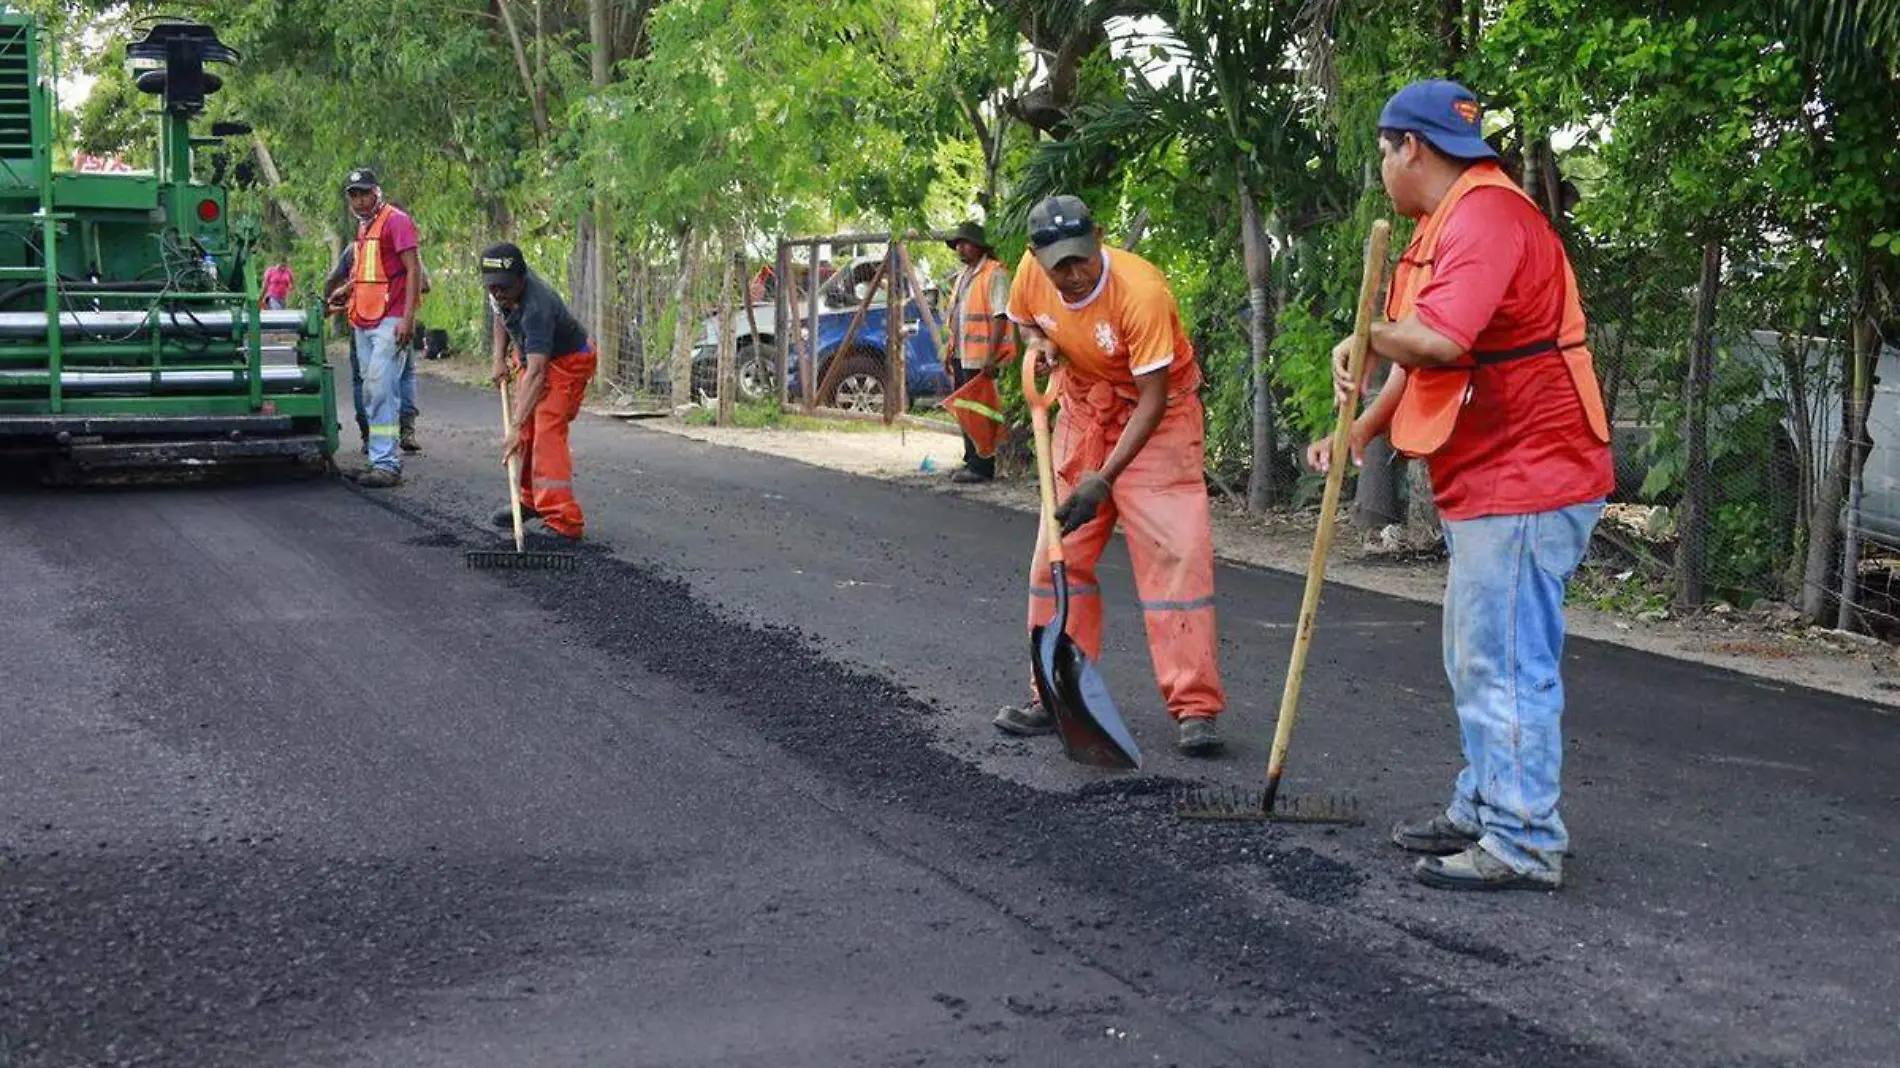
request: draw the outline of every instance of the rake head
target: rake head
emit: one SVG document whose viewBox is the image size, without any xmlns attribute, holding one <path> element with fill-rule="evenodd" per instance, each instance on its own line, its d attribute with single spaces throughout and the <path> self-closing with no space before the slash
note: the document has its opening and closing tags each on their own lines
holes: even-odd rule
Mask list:
<svg viewBox="0 0 1900 1068">
<path fill-rule="evenodd" d="M 1269 791 L 1254 791 L 1223 787 L 1196 787 L 1181 790 L 1176 796 L 1176 814 L 1179 819 L 1206 821 L 1338 824 L 1356 826 L 1364 823 L 1358 798 L 1343 795 L 1284 799 L 1271 796 Z"/>
<path fill-rule="evenodd" d="M 466 565 L 473 569 L 506 570 L 536 570 L 573 571 L 577 565 L 577 558 L 573 555 L 549 552 L 535 552 L 504 550 L 469 550 L 464 552 Z"/>
</svg>

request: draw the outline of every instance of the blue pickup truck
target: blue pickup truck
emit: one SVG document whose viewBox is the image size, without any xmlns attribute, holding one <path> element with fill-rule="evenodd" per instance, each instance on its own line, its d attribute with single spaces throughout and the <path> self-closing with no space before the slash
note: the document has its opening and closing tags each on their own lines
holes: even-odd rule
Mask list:
<svg viewBox="0 0 1900 1068">
<path fill-rule="evenodd" d="M 867 412 L 882 412 L 887 378 L 888 313 L 881 284 L 848 350 L 841 350 L 846 333 L 881 257 L 861 259 L 830 277 L 820 292 L 816 371 L 817 380 L 823 384 L 834 361 L 844 361 L 835 386 L 817 401 L 821 406 Z M 734 313 L 735 368 L 740 394 L 746 400 L 766 399 L 776 391 L 777 328 L 775 303 L 768 300 Z M 906 299 L 901 313 L 908 396 L 914 401 L 945 396 L 955 387 L 944 371 L 915 299 Z M 716 394 L 717 315 L 702 323 L 702 335 L 693 353 L 693 395 Z M 797 355 L 799 339 L 795 337 L 789 371 L 789 395 L 796 401 L 804 396 Z M 654 387 L 663 394 L 670 391 L 671 366 L 656 368 Z M 802 298 L 794 312 L 801 334 L 809 314 Z"/>
</svg>

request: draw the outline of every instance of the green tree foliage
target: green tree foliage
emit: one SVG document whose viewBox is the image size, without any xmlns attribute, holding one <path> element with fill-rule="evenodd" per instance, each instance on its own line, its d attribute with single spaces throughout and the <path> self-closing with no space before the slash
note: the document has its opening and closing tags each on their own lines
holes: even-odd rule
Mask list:
<svg viewBox="0 0 1900 1068">
<path fill-rule="evenodd" d="M 1117 241 L 1141 227 L 1144 253 L 1168 270 L 1208 374 L 1209 460 L 1235 486 L 1247 478 L 1285 501 L 1291 456 L 1332 423 L 1326 352 L 1349 327 L 1362 243 L 1372 217 L 1392 214 L 1378 187 L 1374 125 L 1385 97 L 1417 77 L 1456 76 L 1486 99 L 1489 134 L 1563 234 L 1582 277 L 1600 371 L 1620 422 L 1649 434 L 1650 496 L 1667 505 L 1682 491 L 1682 385 L 1705 246 L 1723 249 L 1711 463 L 1726 482 L 1714 492 L 1712 553 L 1747 574 L 1728 586 L 1815 587 L 1792 563 L 1854 468 L 1819 428 L 1850 424 L 1849 383 L 1865 381 L 1871 339 L 1897 332 L 1892 302 L 1900 220 L 1900 4 L 1892 0 L 1436 0 L 1432 4 L 1328 0 L 613 0 L 593 25 L 585 0 L 208 0 L 192 9 L 247 55 L 216 107 L 251 121 L 282 182 L 258 194 L 282 218 L 304 218 L 299 274 L 320 273 L 345 226 L 337 175 L 368 163 L 421 222 L 449 306 L 476 314 L 466 259 L 481 239 L 508 233 L 556 272 L 568 265 L 585 217 L 607 210 L 620 260 L 671 270 L 685 233 L 765 251 L 783 231 L 944 227 L 976 214 L 1013 259 L 1029 201 L 1057 189 L 1088 198 Z M 114 53 L 79 47 L 78 26 L 118 27 L 153 6 L 32 0 L 60 25 L 66 65 L 87 64 L 97 89 L 68 125 L 74 146 L 141 157 L 139 122 Z M 1778 504 L 1743 458 L 1789 451 L 1798 507 Z M 605 38 L 606 84 L 594 84 L 594 38 Z M 1820 342 L 1743 344 L 1750 331 Z M 646 333 L 680 310 L 653 306 Z"/>
</svg>

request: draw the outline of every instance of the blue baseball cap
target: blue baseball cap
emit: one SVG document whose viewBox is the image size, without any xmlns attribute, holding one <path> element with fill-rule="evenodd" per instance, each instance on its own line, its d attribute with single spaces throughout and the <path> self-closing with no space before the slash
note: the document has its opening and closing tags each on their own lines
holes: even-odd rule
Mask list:
<svg viewBox="0 0 1900 1068">
<path fill-rule="evenodd" d="M 1406 86 L 1391 97 L 1383 109 L 1379 121 L 1379 128 L 1415 132 L 1445 155 L 1462 160 L 1495 159 L 1498 154 L 1482 137 L 1482 107 L 1473 93 L 1461 85 L 1445 80 L 1427 80 Z"/>
</svg>

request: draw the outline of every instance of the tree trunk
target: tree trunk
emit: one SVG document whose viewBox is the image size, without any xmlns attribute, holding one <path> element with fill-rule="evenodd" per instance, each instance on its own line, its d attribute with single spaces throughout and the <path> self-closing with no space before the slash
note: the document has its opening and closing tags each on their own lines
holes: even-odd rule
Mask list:
<svg viewBox="0 0 1900 1068">
<path fill-rule="evenodd" d="M 1402 522 L 1407 516 L 1401 511 L 1399 475 L 1404 468 L 1404 461 L 1391 446 L 1388 435 L 1382 434 L 1368 445 L 1357 478 L 1352 517 L 1354 524 L 1362 530 L 1369 532 Z M 1367 403 L 1376 400 L 1377 390 Z M 1387 388 L 1383 383 L 1376 390 Z"/>
<path fill-rule="evenodd" d="M 1405 462 L 1408 493 L 1404 540 L 1409 547 L 1422 550 L 1437 545 L 1442 538 L 1441 519 L 1436 507 L 1427 463 L 1423 460 L 1409 460 Z"/>
<path fill-rule="evenodd" d="M 1456 81 L 1460 76 L 1460 67 L 1465 57 L 1467 46 L 1464 34 L 1464 0 L 1440 0 L 1438 33 L 1445 50 L 1445 77 Z"/>
<path fill-rule="evenodd" d="M 1711 523 L 1711 473 L 1707 437 L 1715 338 L 1715 323 L 1721 280 L 1723 249 L 1719 239 L 1709 239 L 1705 244 L 1688 371 L 1684 391 L 1685 484 L 1678 530 L 1676 609 L 1687 612 L 1704 603 L 1707 568 L 1707 546 Z"/>
<path fill-rule="evenodd" d="M 1848 446 L 1848 480 L 1847 507 L 1841 567 L 1838 629 L 1850 631 L 1858 629 L 1859 566 L 1861 555 L 1861 514 L 1865 461 L 1872 446 L 1866 429 L 1872 390 L 1872 374 L 1880 340 L 1873 324 L 1863 315 L 1857 317 L 1853 337 L 1855 364 L 1847 434 Z"/>
<path fill-rule="evenodd" d="M 272 155 L 262 136 L 253 136 L 253 155 L 269 189 L 272 202 L 284 216 L 296 238 L 306 240 L 315 235 L 314 229 L 308 222 L 299 208 L 281 192 L 283 182 Z M 340 248 L 334 233 L 329 233 L 333 262 L 340 257 Z"/>
<path fill-rule="evenodd" d="M 1833 568 L 1839 524 L 1839 515 L 1844 499 L 1848 465 L 1848 438 L 1844 434 L 1836 438 L 1826 479 L 1820 488 L 1809 526 L 1807 558 L 1802 581 L 1801 611 L 1805 618 L 1818 623 L 1827 615 L 1828 599 L 1834 593 Z"/>
<path fill-rule="evenodd" d="M 610 202 L 603 192 L 597 191 L 592 205 L 595 224 L 594 266 L 593 273 L 595 285 L 592 324 L 599 365 L 618 378 L 621 373 L 620 363 L 619 294 L 614 220 Z M 591 83 L 597 94 L 609 84 L 613 65 L 612 39 L 609 20 L 611 0 L 588 0 L 591 53 Z"/>
<path fill-rule="evenodd" d="M 549 136 L 551 127 L 547 111 L 545 90 L 540 84 L 530 64 L 522 38 L 510 8 L 510 0 L 493 0 L 506 30 L 524 90 L 531 102 L 531 116 L 537 136 L 544 143 Z M 535 11 L 537 24 L 536 46 L 540 47 L 540 7 L 537 2 Z"/>
<path fill-rule="evenodd" d="M 1247 509 L 1254 514 L 1264 514 L 1281 497 L 1271 370 L 1268 350 L 1272 257 L 1258 202 L 1244 180 L 1239 183 L 1244 264 L 1248 281 L 1250 315 L 1249 328 L 1250 359 L 1253 393 L 1252 418 L 1252 463 L 1247 492 Z"/>
<path fill-rule="evenodd" d="M 679 273 L 675 287 L 674 302 L 676 317 L 672 354 L 671 403 L 675 409 L 692 403 L 692 374 L 691 357 L 695 324 L 692 305 L 692 281 L 697 265 L 697 247 L 692 227 L 682 229 Z"/>
<path fill-rule="evenodd" d="M 733 243 L 729 238 L 726 244 L 718 301 L 718 344 L 716 369 L 717 413 L 717 425 L 727 427 L 733 424 L 736 383 L 734 354 L 735 342 L 733 321 L 735 309 L 733 305 L 736 269 L 736 255 L 732 250 Z"/>
</svg>

